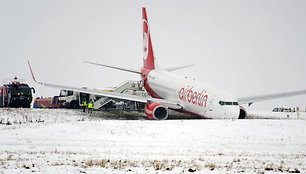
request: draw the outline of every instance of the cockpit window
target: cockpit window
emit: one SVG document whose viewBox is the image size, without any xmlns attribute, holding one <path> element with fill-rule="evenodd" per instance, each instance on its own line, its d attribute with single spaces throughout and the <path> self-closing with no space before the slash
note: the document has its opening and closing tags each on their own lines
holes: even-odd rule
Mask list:
<svg viewBox="0 0 306 174">
<path fill-rule="evenodd" d="M 232 105 L 232 102 L 225 102 L 225 105 Z"/>
<path fill-rule="evenodd" d="M 219 101 L 219 103 L 221 106 L 226 105 L 230 106 L 231 105 L 238 105 L 238 102 L 234 102 L 224 101 Z"/>
</svg>

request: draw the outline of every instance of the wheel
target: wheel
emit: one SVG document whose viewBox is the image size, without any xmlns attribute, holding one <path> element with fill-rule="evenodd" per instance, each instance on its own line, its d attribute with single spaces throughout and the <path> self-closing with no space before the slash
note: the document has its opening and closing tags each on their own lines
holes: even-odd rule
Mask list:
<svg viewBox="0 0 306 174">
<path fill-rule="evenodd" d="M 70 106 L 72 109 L 76 109 L 79 108 L 78 102 L 76 101 L 72 101 L 70 105 Z"/>
</svg>

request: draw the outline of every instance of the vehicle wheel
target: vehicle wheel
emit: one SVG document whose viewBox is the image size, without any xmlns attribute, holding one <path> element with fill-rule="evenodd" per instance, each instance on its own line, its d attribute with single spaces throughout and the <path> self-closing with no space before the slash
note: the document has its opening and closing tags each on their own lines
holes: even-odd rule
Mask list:
<svg viewBox="0 0 306 174">
<path fill-rule="evenodd" d="M 72 109 L 76 109 L 80 107 L 79 106 L 77 102 L 76 101 L 72 101 L 70 106 L 71 106 Z"/>
</svg>

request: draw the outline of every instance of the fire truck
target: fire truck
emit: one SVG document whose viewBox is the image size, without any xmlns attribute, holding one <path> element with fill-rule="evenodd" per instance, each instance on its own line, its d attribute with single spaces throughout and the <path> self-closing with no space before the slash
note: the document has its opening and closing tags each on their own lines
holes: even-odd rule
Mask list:
<svg viewBox="0 0 306 174">
<path fill-rule="evenodd" d="M 33 87 L 29 87 L 29 85 L 23 82 L 18 81 L 17 77 L 15 77 L 12 81 L 8 83 L 1 86 L 0 87 L 0 107 L 17 107 L 30 108 L 32 100 L 32 90 L 34 94 L 35 93 L 35 89 Z"/>
</svg>

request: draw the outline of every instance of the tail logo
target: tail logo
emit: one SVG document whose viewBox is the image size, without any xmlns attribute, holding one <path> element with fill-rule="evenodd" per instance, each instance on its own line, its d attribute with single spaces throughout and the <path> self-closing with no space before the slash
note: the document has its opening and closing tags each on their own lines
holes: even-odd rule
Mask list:
<svg viewBox="0 0 306 174">
<path fill-rule="evenodd" d="M 143 35 L 143 45 L 144 53 L 143 57 L 145 61 L 146 60 L 148 56 L 148 51 L 149 37 L 148 39 L 149 35 L 149 30 L 147 21 L 144 19 L 143 22 L 143 28 L 144 26 L 143 30 L 144 28 Z"/>
</svg>

